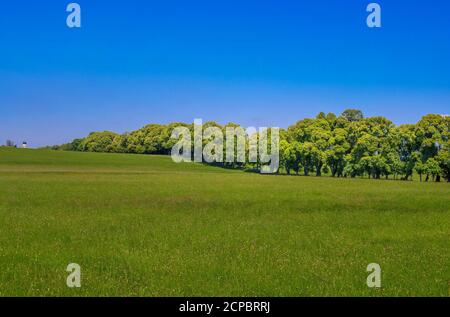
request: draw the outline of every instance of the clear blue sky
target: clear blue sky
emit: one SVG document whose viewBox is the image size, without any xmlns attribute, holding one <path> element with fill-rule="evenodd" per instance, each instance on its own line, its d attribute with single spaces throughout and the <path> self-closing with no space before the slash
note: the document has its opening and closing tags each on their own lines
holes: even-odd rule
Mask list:
<svg viewBox="0 0 450 317">
<path fill-rule="evenodd" d="M 352 0 L 271 0 L 178 0 L 164 1 L 124 0 L 79 0 L 82 10 L 82 29 L 67 29 L 65 7 L 71 1 L 53 0 L 15 0 L 1 2 L 0 10 L 0 143 L 10 138 L 18 143 L 25 139 L 33 146 L 64 143 L 95 130 L 130 131 L 149 123 L 166 123 L 172 121 L 192 122 L 195 117 L 225 123 L 231 121 L 247 126 L 287 126 L 304 117 L 313 116 L 320 111 L 341 113 L 347 107 L 361 108 L 366 115 L 383 115 L 398 123 L 414 123 L 425 113 L 450 113 L 450 0 L 393 0 L 375 1 L 382 5 L 382 29 L 369 29 L 366 25 L 366 5 L 372 1 Z"/>
</svg>

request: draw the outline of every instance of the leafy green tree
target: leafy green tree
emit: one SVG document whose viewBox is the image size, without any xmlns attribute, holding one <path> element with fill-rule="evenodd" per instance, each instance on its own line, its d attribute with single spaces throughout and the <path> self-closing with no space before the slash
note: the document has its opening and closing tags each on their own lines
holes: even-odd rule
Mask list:
<svg viewBox="0 0 450 317">
<path fill-rule="evenodd" d="M 364 117 L 364 116 L 361 110 L 353 109 L 346 109 L 340 116 L 346 119 L 350 122 L 361 121 Z"/>
<path fill-rule="evenodd" d="M 329 125 L 334 127 L 335 123 L 337 119 L 337 116 L 333 113 L 328 113 L 325 118 L 328 122 L 329 124 L 331 124 Z"/>
<path fill-rule="evenodd" d="M 419 161 L 415 164 L 415 168 L 414 168 L 417 173 L 418 175 L 419 173 L 420 182 L 422 182 L 422 175 L 426 173 L 426 168 L 425 164 L 420 161 Z"/>
<path fill-rule="evenodd" d="M 332 135 L 329 140 L 327 150 L 325 150 L 325 158 L 326 162 L 330 169 L 333 177 L 340 176 L 344 174 L 344 170 L 347 164 L 346 155 L 350 149 L 350 145 L 347 140 L 347 131 L 342 128 L 336 128 L 332 133 Z M 347 169 L 348 174 L 354 177 L 355 173 L 349 169 Z"/>
<path fill-rule="evenodd" d="M 303 168 L 304 174 L 306 176 L 308 176 L 310 172 L 313 168 L 314 167 L 315 153 L 315 147 L 313 143 L 309 142 L 304 142 L 306 143 L 301 144 L 300 151 L 300 163 Z"/>
<path fill-rule="evenodd" d="M 444 178 L 449 182 L 450 182 L 450 141 L 447 141 L 443 146 L 442 150 L 438 153 L 437 159 L 440 168 Z"/>
<path fill-rule="evenodd" d="M 298 175 L 300 164 L 300 156 L 301 154 L 300 149 L 300 145 L 295 141 L 291 143 L 283 139 L 280 143 L 280 164 L 285 170 L 288 175 L 292 169 Z"/>
<path fill-rule="evenodd" d="M 93 132 L 81 142 L 80 146 L 84 151 L 95 152 L 113 152 L 113 148 L 112 146 L 114 139 L 119 135 L 115 133 L 108 131 L 102 132 Z"/>
<path fill-rule="evenodd" d="M 427 174 L 426 181 L 430 180 L 429 179 L 430 174 L 431 175 L 433 180 L 435 180 L 438 175 L 440 174 L 441 170 L 439 164 L 434 158 L 431 157 L 425 162 L 424 167 L 425 173 Z"/>
<path fill-rule="evenodd" d="M 412 177 L 415 164 L 420 159 L 419 145 L 415 133 L 415 126 L 409 124 L 397 127 L 391 131 L 392 145 L 393 151 L 396 151 L 399 159 L 401 163 L 399 165 L 396 158 L 392 161 L 395 166 L 393 167 L 398 173 L 403 175 L 403 179 L 407 180 L 410 177 Z"/>
</svg>

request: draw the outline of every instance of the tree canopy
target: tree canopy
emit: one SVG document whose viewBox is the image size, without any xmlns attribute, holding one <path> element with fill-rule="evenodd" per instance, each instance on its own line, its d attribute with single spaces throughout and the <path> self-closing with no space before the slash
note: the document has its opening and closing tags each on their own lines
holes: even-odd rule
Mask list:
<svg viewBox="0 0 450 317">
<path fill-rule="evenodd" d="M 320 113 L 314 118 L 306 118 L 280 131 L 280 166 L 279 173 L 321 176 L 326 173 L 333 177 L 355 177 L 359 176 L 377 179 L 384 177 L 405 180 L 412 179 L 414 172 L 419 175 L 419 179 L 439 181 L 443 178 L 450 182 L 450 117 L 434 114 L 428 114 L 415 124 L 394 125 L 391 121 L 381 116 L 365 118 L 361 110 L 347 109 L 339 117 L 332 113 Z M 172 123 L 167 125 L 150 124 L 138 130 L 122 134 L 107 131 L 90 133 L 87 137 L 74 140 L 70 143 L 54 147 L 61 150 L 150 154 L 159 154 L 168 155 L 177 140 L 171 139 L 172 130 L 176 127 L 183 126 L 193 132 L 194 124 Z M 227 134 L 227 128 L 240 128 L 236 123 L 229 123 L 223 126 L 215 122 L 206 122 L 203 126 L 204 131 L 209 128 L 221 129 L 225 143 L 228 135 L 236 145 L 237 135 Z M 259 167 L 259 161 L 251 161 L 248 156 L 231 163 L 214 163 L 229 168 L 240 168 L 255 169 Z M 245 146 L 247 150 L 252 146 L 251 138 L 258 137 L 257 133 L 253 135 L 245 134 Z M 203 140 L 203 147 L 207 145 L 208 140 Z"/>
</svg>

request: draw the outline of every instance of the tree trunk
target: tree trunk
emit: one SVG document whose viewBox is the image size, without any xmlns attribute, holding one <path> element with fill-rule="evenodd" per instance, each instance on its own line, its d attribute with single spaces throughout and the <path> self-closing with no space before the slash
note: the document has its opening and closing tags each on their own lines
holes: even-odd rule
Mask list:
<svg viewBox="0 0 450 317">
<path fill-rule="evenodd" d="M 332 170 L 332 177 L 335 177 L 336 175 L 336 173 L 337 169 L 333 167 Z"/>
</svg>

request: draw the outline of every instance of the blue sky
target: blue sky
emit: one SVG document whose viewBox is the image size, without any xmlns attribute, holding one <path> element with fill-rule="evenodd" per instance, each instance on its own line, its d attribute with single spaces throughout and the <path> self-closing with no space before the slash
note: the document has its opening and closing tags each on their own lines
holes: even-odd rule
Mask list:
<svg viewBox="0 0 450 317">
<path fill-rule="evenodd" d="M 82 10 L 82 29 L 69 29 L 66 25 L 66 5 L 71 1 L 51 0 L 15 0 L 1 3 L 0 11 L 0 144 L 9 138 L 19 143 L 26 139 L 32 147 L 63 143 L 97 130 L 130 131 L 149 123 L 165 123 L 173 121 L 192 122 L 195 117 L 225 123 L 231 121 L 247 126 L 287 126 L 304 117 L 313 116 L 320 111 L 340 113 L 347 107 L 361 108 L 367 116 L 383 115 L 397 123 L 414 123 L 427 113 L 450 113 L 450 0 L 394 0 L 376 1 L 382 6 L 382 29 L 369 29 L 366 25 L 366 5 L 372 1 L 346 0 L 304 1 L 300 0 L 172 0 L 168 1 L 120 0 L 79 0 Z"/>
</svg>

